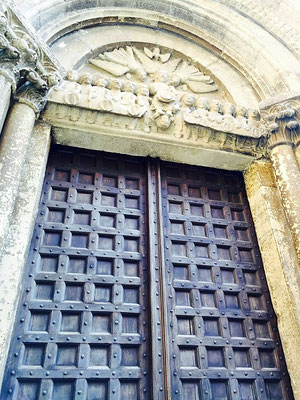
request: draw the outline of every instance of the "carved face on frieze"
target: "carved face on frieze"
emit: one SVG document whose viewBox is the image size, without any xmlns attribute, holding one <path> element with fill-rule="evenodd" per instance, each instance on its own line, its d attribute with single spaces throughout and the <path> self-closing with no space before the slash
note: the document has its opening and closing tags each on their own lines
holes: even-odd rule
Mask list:
<svg viewBox="0 0 300 400">
<path fill-rule="evenodd" d="M 111 85 L 111 89 L 114 90 L 118 91 L 121 90 L 122 86 L 121 82 L 118 80 L 114 79 L 113 81 L 112 79 Z"/>
<path fill-rule="evenodd" d="M 135 86 L 132 82 L 128 81 L 125 81 L 123 85 L 123 91 L 126 92 L 134 93 L 135 91 Z"/>
<path fill-rule="evenodd" d="M 92 83 L 92 78 L 89 74 L 85 74 L 81 76 L 80 83 L 82 84 L 91 85 Z"/>
<path fill-rule="evenodd" d="M 187 107 L 191 107 L 194 106 L 195 102 L 195 96 L 191 94 L 187 93 L 182 96 L 181 101 L 183 105 L 183 106 Z"/>
<path fill-rule="evenodd" d="M 66 75 L 66 79 L 69 81 L 77 81 L 78 79 L 78 72 L 74 70 L 69 70 Z"/>
<path fill-rule="evenodd" d="M 196 100 L 196 105 L 197 109 L 203 109 L 208 110 L 209 106 L 209 103 L 207 99 L 201 97 Z"/>
<path fill-rule="evenodd" d="M 167 114 L 164 114 L 160 116 L 156 119 L 156 124 L 160 129 L 164 130 L 170 127 L 172 120 L 171 116 Z"/>
<path fill-rule="evenodd" d="M 145 82 L 147 80 L 147 76 L 146 71 L 141 68 L 139 68 L 138 70 L 137 68 L 136 75 L 137 79 L 142 82 Z"/>
<path fill-rule="evenodd" d="M 143 96 L 148 97 L 149 95 L 149 89 L 147 85 L 145 85 L 141 84 L 143 85 L 138 85 L 137 90 L 137 95 L 139 96 Z"/>
<path fill-rule="evenodd" d="M 106 88 L 109 84 L 109 79 L 102 77 L 98 79 L 96 83 L 96 86 Z"/>
</svg>

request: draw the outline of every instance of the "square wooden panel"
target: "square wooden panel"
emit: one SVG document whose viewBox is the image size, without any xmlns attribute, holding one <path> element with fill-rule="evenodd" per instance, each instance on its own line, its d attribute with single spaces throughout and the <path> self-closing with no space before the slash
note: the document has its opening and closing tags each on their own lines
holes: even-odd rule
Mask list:
<svg viewBox="0 0 300 400">
<path fill-rule="evenodd" d="M 238 174 L 181 165 L 167 164 L 149 160 L 147 172 L 143 160 L 85 150 L 62 148 L 58 146 L 52 156 L 47 173 L 24 281 L 24 289 L 16 323 L 16 333 L 12 339 L 11 361 L 6 372 L 4 398 L 8 400 L 47 398 L 73 400 L 82 396 L 86 400 L 148 400 L 157 396 L 166 397 L 164 382 L 169 373 L 170 390 L 169 397 L 175 400 L 188 399 L 257 399 L 262 392 L 266 400 L 292 399 L 283 383 L 285 370 L 275 325 L 260 260 L 257 254 L 255 238 L 241 178 Z M 156 391 L 151 392 L 152 377 Z"/>
<path fill-rule="evenodd" d="M 270 389 L 266 388 L 256 374 L 249 373 L 253 368 L 265 370 L 269 368 L 275 370 L 278 365 L 276 346 L 276 335 L 272 335 L 268 314 L 270 299 L 266 304 L 267 290 L 259 269 L 261 261 L 254 251 L 255 241 L 241 177 L 237 174 L 220 171 L 209 171 L 203 168 L 193 168 L 181 165 L 180 174 L 173 165 L 163 163 L 161 188 L 164 235 L 165 272 L 167 306 L 166 317 L 168 329 L 170 374 L 171 378 L 171 397 L 178 400 L 188 398 L 222 400 L 236 398 L 258 399 L 261 393 L 267 393 L 271 400 L 271 389 L 279 399 L 282 394 L 273 374 Z M 268 346 L 275 346 L 275 350 L 258 347 L 265 338 Z M 201 368 L 201 373 L 195 374 L 198 364 Z M 200 362 L 196 363 L 196 353 Z"/>
</svg>

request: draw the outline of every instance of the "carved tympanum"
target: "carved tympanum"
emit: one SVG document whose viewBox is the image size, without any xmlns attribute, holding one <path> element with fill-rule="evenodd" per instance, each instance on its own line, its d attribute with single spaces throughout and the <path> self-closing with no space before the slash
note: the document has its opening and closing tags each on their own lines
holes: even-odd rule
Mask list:
<svg viewBox="0 0 300 400">
<path fill-rule="evenodd" d="M 129 113 L 134 116 L 139 116 L 144 115 L 147 110 L 147 102 L 145 98 L 149 97 L 148 104 L 151 104 L 148 116 L 160 129 L 164 130 L 170 127 L 171 123 L 175 120 L 175 116 L 180 110 L 180 101 L 183 96 L 188 93 L 208 93 L 217 91 L 218 89 L 212 78 L 204 73 L 196 66 L 191 62 L 176 55 L 170 50 L 164 50 L 158 47 L 151 49 L 146 47 L 140 48 L 133 46 L 126 46 L 106 52 L 93 59 L 89 60 L 89 63 L 96 67 L 100 73 L 111 79 L 111 89 L 114 93 L 111 100 L 112 104 L 111 109 L 114 109 L 113 104 L 120 101 Z M 135 91 L 139 98 L 138 101 L 138 107 L 133 107 L 135 100 Z M 118 94 L 123 85 L 125 92 L 130 94 L 124 95 Z"/>
<path fill-rule="evenodd" d="M 139 129 L 148 133 L 163 133 L 173 135 L 176 139 L 189 140 L 192 136 L 192 132 L 200 126 L 244 137 L 261 138 L 265 133 L 260 127 L 260 115 L 258 110 L 248 110 L 244 107 L 222 102 L 223 94 L 212 78 L 201 71 L 200 66 L 195 64 L 183 55 L 169 49 L 141 47 L 137 46 L 122 47 L 106 52 L 90 60 L 77 71 L 69 71 L 65 81 L 50 95 L 50 101 L 102 112 L 106 114 L 106 125 L 111 124 L 110 120 L 115 118 L 110 113 L 119 115 L 120 124 L 126 126 L 134 126 L 139 125 Z M 124 118 L 132 117 L 131 122 Z M 229 147 L 229 140 L 226 140 L 226 146 Z"/>
<path fill-rule="evenodd" d="M 157 83 L 164 89 L 167 87 L 175 87 L 183 91 L 189 89 L 195 93 L 206 93 L 219 90 L 210 76 L 206 75 L 197 67 L 189 61 L 174 55 L 171 50 L 163 50 L 157 47 L 152 50 L 146 47 L 139 49 L 134 46 L 125 46 L 127 47 L 117 49 L 101 54 L 96 58 L 89 60 L 90 63 L 113 76 L 152 84 L 152 91 L 155 92 L 158 88 Z"/>
</svg>

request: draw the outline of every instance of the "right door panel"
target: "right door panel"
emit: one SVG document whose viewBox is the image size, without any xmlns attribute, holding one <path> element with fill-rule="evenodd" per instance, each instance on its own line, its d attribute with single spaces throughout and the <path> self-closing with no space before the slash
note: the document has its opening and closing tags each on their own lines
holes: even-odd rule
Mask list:
<svg viewBox="0 0 300 400">
<path fill-rule="evenodd" d="M 255 400 L 280 400 L 293 398 L 278 334 L 276 320 L 271 303 L 241 175 L 227 172 L 165 163 L 161 167 L 165 266 L 165 289 L 167 301 L 166 322 L 168 333 L 167 341 L 169 348 L 172 399 Z"/>
</svg>

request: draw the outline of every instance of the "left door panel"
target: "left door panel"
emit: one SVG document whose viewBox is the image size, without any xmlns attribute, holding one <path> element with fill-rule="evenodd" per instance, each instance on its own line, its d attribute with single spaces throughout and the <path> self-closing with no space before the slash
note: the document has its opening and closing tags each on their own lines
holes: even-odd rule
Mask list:
<svg viewBox="0 0 300 400">
<path fill-rule="evenodd" d="M 35 228 L 23 282 L 22 292 L 0 400 L 105 400 L 130 400 L 151 398 L 149 306 L 149 298 L 146 285 L 149 273 L 147 265 L 146 242 L 147 229 L 146 172 L 144 161 L 140 159 L 54 146 L 51 151 Z"/>
</svg>

